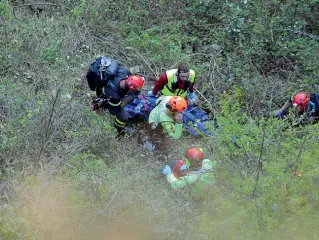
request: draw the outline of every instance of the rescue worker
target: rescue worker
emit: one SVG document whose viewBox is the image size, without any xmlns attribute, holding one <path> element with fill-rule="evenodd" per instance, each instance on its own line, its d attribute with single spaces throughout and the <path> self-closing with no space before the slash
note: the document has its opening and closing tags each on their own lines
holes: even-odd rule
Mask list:
<svg viewBox="0 0 319 240">
<path fill-rule="evenodd" d="M 148 95 L 153 96 L 160 94 L 166 96 L 181 96 L 187 100 L 188 105 L 193 105 L 197 102 L 197 97 L 194 91 L 195 77 L 195 72 L 191 69 L 187 66 L 189 65 L 181 63 L 177 69 L 172 69 L 165 72 L 161 76 L 155 83 L 153 90 L 148 92 Z"/>
<path fill-rule="evenodd" d="M 99 96 L 94 100 L 94 104 L 100 107 L 108 109 L 111 114 L 115 116 L 114 126 L 121 135 L 125 134 L 125 126 L 129 116 L 128 112 L 123 107 L 134 98 L 138 96 L 140 90 L 144 84 L 144 80 L 141 76 L 137 75 L 132 75 L 122 78 L 116 78 L 108 83 L 105 87 L 102 88 Z"/>
<path fill-rule="evenodd" d="M 182 112 L 187 109 L 187 105 L 186 101 L 183 97 L 177 96 L 165 96 L 158 99 L 156 103 L 157 105 L 151 112 L 148 121 L 152 129 L 159 128 L 157 127 L 162 127 L 165 132 L 173 139 L 178 139 L 182 136 L 183 120 L 183 116 Z"/>
<path fill-rule="evenodd" d="M 301 118 L 302 115 L 303 117 L 303 122 L 305 123 L 309 123 L 315 121 L 319 119 L 319 94 L 314 93 L 309 96 L 307 92 L 299 92 L 292 97 L 288 97 L 288 99 L 286 103 L 280 109 L 276 111 L 275 116 L 275 117 L 282 118 L 288 114 L 289 113 L 289 109 L 292 108 L 294 113 L 297 118 Z"/>
<path fill-rule="evenodd" d="M 133 99 L 138 96 L 140 90 L 144 84 L 144 78 L 138 75 L 132 75 L 128 69 L 116 61 L 105 56 L 100 56 L 89 67 L 86 77 L 90 89 L 95 92 L 91 105 L 94 110 L 99 110 L 99 108 L 108 109 L 111 114 L 115 116 L 114 126 L 121 135 L 125 134 L 125 126 L 129 116 L 128 112 L 124 108 L 125 105 Z"/>
<path fill-rule="evenodd" d="M 191 191 L 195 197 L 205 193 L 205 189 L 209 188 L 213 181 L 213 173 L 212 171 L 216 163 L 208 159 L 203 159 L 203 149 L 196 147 L 191 147 L 186 151 L 185 156 L 186 160 L 184 161 L 180 160 L 174 161 L 171 164 L 165 165 L 161 172 L 166 178 L 169 183 L 173 189 L 179 189 L 187 187 L 191 187 Z"/>
</svg>

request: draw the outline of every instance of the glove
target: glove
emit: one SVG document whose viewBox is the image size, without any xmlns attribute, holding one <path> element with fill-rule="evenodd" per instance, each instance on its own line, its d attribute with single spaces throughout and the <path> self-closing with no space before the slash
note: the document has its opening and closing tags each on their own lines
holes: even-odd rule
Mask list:
<svg viewBox="0 0 319 240">
<path fill-rule="evenodd" d="M 103 102 L 103 100 L 104 99 L 100 98 L 93 97 L 91 102 L 91 106 L 92 110 L 96 110 L 100 108 L 99 107 L 102 105 Z"/>
<path fill-rule="evenodd" d="M 154 98 L 155 94 L 153 94 L 153 91 L 148 91 L 148 96 L 153 96 Z"/>
<path fill-rule="evenodd" d="M 195 93 L 194 92 L 192 93 L 188 93 L 187 96 L 187 104 L 190 105 L 195 105 L 198 99 Z"/>
<path fill-rule="evenodd" d="M 185 164 L 186 165 L 182 165 L 182 168 L 181 166 L 180 171 L 181 173 L 189 169 L 189 166 Z"/>
<path fill-rule="evenodd" d="M 101 98 L 99 98 L 97 99 L 98 103 L 97 101 L 98 105 L 99 106 L 103 106 L 104 102 L 105 104 L 105 99 Z"/>
<path fill-rule="evenodd" d="M 178 112 L 176 112 L 175 115 L 175 119 L 176 123 L 182 123 L 183 119 L 183 114 Z"/>
<path fill-rule="evenodd" d="M 274 117 L 282 118 L 281 117 L 283 116 L 283 112 L 280 110 L 279 110 L 275 113 Z"/>
<path fill-rule="evenodd" d="M 164 165 L 166 166 L 162 169 L 161 173 L 165 176 L 166 176 L 172 173 L 171 169 L 168 165 Z"/>
<path fill-rule="evenodd" d="M 241 148 L 240 145 L 238 145 L 236 141 L 235 142 L 234 138 L 229 139 L 231 140 L 231 142 L 235 148 L 236 147 L 237 149 Z"/>
<path fill-rule="evenodd" d="M 195 101 L 194 101 L 190 99 L 188 99 L 187 102 L 188 105 L 194 105 Z"/>
<path fill-rule="evenodd" d="M 143 148 L 151 152 L 155 150 L 155 145 L 151 142 L 153 141 L 147 140 L 143 142 Z"/>
</svg>

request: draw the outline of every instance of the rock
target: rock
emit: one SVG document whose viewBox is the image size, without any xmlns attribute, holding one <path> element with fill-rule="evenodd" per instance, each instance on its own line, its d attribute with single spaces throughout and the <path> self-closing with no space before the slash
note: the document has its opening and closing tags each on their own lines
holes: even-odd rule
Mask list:
<svg viewBox="0 0 319 240">
<path fill-rule="evenodd" d="M 209 48 L 211 52 L 218 54 L 220 54 L 222 50 L 220 46 L 216 44 L 211 44 Z"/>
</svg>

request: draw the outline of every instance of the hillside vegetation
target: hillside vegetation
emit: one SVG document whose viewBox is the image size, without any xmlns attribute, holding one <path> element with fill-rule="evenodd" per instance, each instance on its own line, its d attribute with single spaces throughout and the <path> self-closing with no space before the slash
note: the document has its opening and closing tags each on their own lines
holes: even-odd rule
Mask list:
<svg viewBox="0 0 319 240">
<path fill-rule="evenodd" d="M 245 0 L 235 1 L 161 0 L 157 1 L 131 0 L 49 0 L 45 1 L 17 0 L 1 0 L 0 6 L 0 239 L 75 239 L 203 239 L 300 240 L 319 239 L 319 125 L 315 124 L 301 127 L 289 121 L 263 118 L 267 112 L 279 109 L 289 95 L 301 90 L 319 93 L 319 0 Z M 154 153 L 143 150 L 137 140 L 136 132 L 117 140 L 110 114 L 99 115 L 90 110 L 90 93 L 85 77 L 89 65 L 99 55 L 106 55 L 137 72 L 144 74 L 147 80 L 143 92 L 148 90 L 163 72 L 184 62 L 197 72 L 196 92 L 200 99 L 199 107 L 215 114 L 221 130 L 213 137 L 193 137 L 185 133 L 180 140 L 169 142 L 169 159 L 182 158 L 187 147 L 195 145 L 205 149 L 205 158 L 216 160 L 215 185 L 202 199 L 193 199 L 187 191 L 173 191 L 159 173 L 162 166 Z M 229 138 L 235 138 L 241 148 L 234 148 Z"/>
</svg>

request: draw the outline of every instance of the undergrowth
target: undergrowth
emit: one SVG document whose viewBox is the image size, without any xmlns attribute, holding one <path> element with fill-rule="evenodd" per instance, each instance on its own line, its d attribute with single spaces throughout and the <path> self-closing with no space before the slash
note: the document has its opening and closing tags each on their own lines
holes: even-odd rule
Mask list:
<svg viewBox="0 0 319 240">
<path fill-rule="evenodd" d="M 27 1 L 4 1 L 0 3 L 0 75 L 1 80 L 0 89 L 0 239 L 102 239 L 106 237 L 116 239 L 318 239 L 318 125 L 294 126 L 288 121 L 264 118 L 265 113 L 279 108 L 289 95 L 300 90 L 319 91 L 318 77 L 318 1 L 283 1 L 271 0 L 266 3 L 255 1 L 99 1 L 93 0 L 71 1 L 49 1 L 38 6 Z M 214 137 L 203 136 L 195 138 L 185 132 L 180 140 L 168 142 L 169 155 L 167 160 L 183 157 L 185 150 L 192 145 L 201 146 L 205 151 L 205 157 L 217 161 L 214 186 L 203 199 L 193 199 L 187 191 L 173 191 L 159 173 L 163 163 L 157 163 L 156 153 L 144 151 L 138 143 L 135 134 L 118 140 L 112 125 L 113 117 L 107 114 L 99 115 L 89 109 L 90 95 L 85 79 L 86 70 L 95 57 L 102 53 L 145 75 L 147 82 L 144 93 L 164 71 L 186 61 L 197 73 L 196 92 L 200 100 L 200 107 L 215 114 L 219 126 Z"/>
</svg>

